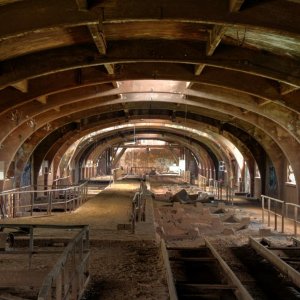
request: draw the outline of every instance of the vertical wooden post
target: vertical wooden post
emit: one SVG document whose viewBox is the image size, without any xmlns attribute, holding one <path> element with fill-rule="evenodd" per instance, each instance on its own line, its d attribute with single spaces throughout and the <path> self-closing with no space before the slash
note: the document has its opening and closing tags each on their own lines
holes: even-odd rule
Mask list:
<svg viewBox="0 0 300 300">
<path fill-rule="evenodd" d="M 274 225 L 276 232 L 277 230 L 277 201 L 274 201 L 274 223 L 275 221 Z"/>
<path fill-rule="evenodd" d="M 271 222 L 270 217 L 270 203 L 271 201 L 269 197 L 268 200 L 268 225 L 270 228 L 270 220 Z"/>
<path fill-rule="evenodd" d="M 67 192 L 65 189 L 64 193 L 65 207 L 65 212 L 67 212 Z"/>
<path fill-rule="evenodd" d="M 296 237 L 297 233 L 297 226 L 298 212 L 298 207 L 296 206 L 294 206 L 294 233 Z"/>
<path fill-rule="evenodd" d="M 282 228 L 281 229 L 282 233 L 284 233 L 284 229 L 285 225 L 284 227 L 285 223 L 285 203 L 282 203 L 282 213 L 281 211 L 282 215 Z"/>
<path fill-rule="evenodd" d="M 264 214 L 265 204 L 265 200 L 264 196 L 261 196 L 262 202 L 262 221 L 264 225 Z"/>
</svg>

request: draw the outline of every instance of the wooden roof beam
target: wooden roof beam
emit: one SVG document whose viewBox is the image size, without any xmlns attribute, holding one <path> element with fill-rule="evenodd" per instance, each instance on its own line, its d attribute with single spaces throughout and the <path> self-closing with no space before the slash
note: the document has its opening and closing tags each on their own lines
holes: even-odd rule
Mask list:
<svg viewBox="0 0 300 300">
<path fill-rule="evenodd" d="M 106 64 L 131 63 L 147 63 L 152 62 L 163 63 L 194 64 L 204 64 L 216 67 L 221 68 L 258 75 L 275 80 L 288 83 L 300 87 L 299 71 L 300 63 L 293 59 L 285 57 L 280 57 L 280 64 L 278 64 L 279 56 L 275 55 L 266 54 L 248 49 L 245 49 L 234 46 L 222 45 L 217 53 L 212 57 L 206 56 L 204 49 L 201 49 L 201 43 L 191 43 L 189 48 L 178 42 L 161 40 L 147 41 L 149 40 L 137 41 L 134 40 L 130 41 L 114 41 L 110 42 L 110 51 L 103 57 L 97 54 L 94 46 L 86 45 L 80 47 L 76 46 L 55 49 L 36 54 L 30 54 L 21 58 L 16 58 L 9 61 L 0 62 L 0 67 L 2 71 L 0 75 L 0 88 L 4 88 L 18 81 L 73 69 Z M 110 80 L 119 80 L 119 74 Z M 181 78 L 180 74 L 176 74 L 177 78 Z M 171 47 L 173 51 L 168 51 Z M 14 72 L 11 68 L 15 68 Z M 188 81 L 192 81 L 191 77 Z M 154 74 L 158 78 L 160 77 Z"/>
<path fill-rule="evenodd" d="M 70 27 L 95 24 L 99 23 L 97 15 L 87 11 L 79 11 L 77 6 L 74 0 L 62 1 L 53 0 L 39 1 L 32 0 L 30 1 L 21 1 L 8 5 L 0 6 L 0 38 L 3 39 L 9 38 L 21 35 L 28 32 L 40 31 L 47 28 L 64 27 Z M 82 7 L 84 1 L 78 0 L 81 4 L 79 5 Z"/>
</svg>

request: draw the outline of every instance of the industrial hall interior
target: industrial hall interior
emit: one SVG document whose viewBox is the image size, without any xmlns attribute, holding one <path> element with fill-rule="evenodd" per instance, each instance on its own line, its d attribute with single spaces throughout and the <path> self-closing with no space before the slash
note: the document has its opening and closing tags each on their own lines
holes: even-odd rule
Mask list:
<svg viewBox="0 0 300 300">
<path fill-rule="evenodd" d="M 199 299 L 222 300 L 289 300 L 300 299 L 300 0 L 15 0 L 0 0 L 0 300 L 112 300 L 164 300 Z"/>
</svg>

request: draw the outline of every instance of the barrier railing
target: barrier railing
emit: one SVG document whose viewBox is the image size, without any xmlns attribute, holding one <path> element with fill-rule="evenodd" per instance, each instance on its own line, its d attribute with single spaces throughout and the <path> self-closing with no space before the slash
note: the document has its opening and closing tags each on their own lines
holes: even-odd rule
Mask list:
<svg viewBox="0 0 300 300">
<path fill-rule="evenodd" d="M 84 203 L 87 199 L 87 183 L 75 186 L 71 186 L 66 188 L 50 189 L 44 189 L 36 190 L 31 187 L 22 188 L 6 191 L 0 193 L 0 212 L 3 218 L 8 217 L 32 216 L 36 213 L 43 213 L 50 215 L 53 209 L 58 209 L 65 212 L 74 210 Z"/>
<path fill-rule="evenodd" d="M 274 229 L 278 231 L 278 222 L 281 222 L 281 232 L 285 232 L 285 220 L 287 219 L 293 221 L 294 230 L 294 234 L 297 235 L 298 231 L 298 226 L 300 225 L 300 221 L 298 218 L 300 206 L 296 204 L 292 203 L 288 203 L 281 200 L 264 195 L 261 195 L 262 203 L 262 220 L 265 224 L 265 215 L 267 215 L 267 223 L 270 228 L 272 222 L 274 225 Z"/>
<path fill-rule="evenodd" d="M 135 193 L 135 194 L 132 201 L 131 220 L 131 225 L 132 233 L 135 233 L 135 230 L 136 222 L 144 222 L 145 220 L 146 200 L 145 196 L 146 196 L 147 187 L 145 183 L 145 182 L 142 181 L 140 185 L 139 191 Z"/>
<path fill-rule="evenodd" d="M 0 254 L 22 255 L 28 253 L 29 261 L 29 271 L 34 275 L 38 270 L 37 266 L 32 265 L 32 255 L 59 253 L 57 250 L 53 250 L 35 249 L 34 244 L 34 230 L 38 229 L 39 231 L 38 235 L 41 236 L 41 229 L 70 230 L 76 230 L 80 231 L 76 235 L 67 245 L 59 258 L 48 274 L 46 274 L 38 294 L 38 300 L 59 299 L 80 299 L 90 278 L 89 265 L 89 258 L 90 254 L 89 249 L 89 229 L 88 225 L 52 225 L 2 224 L 0 227 L 3 231 L 4 228 L 19 228 L 29 233 L 29 243 L 28 250 L 24 250 L 24 246 L 19 250 L 15 248 L 5 251 L 0 251 Z M 16 273 L 22 274 L 23 270 L 16 270 Z M 13 280 L 14 278 L 8 279 L 6 281 Z"/>
</svg>

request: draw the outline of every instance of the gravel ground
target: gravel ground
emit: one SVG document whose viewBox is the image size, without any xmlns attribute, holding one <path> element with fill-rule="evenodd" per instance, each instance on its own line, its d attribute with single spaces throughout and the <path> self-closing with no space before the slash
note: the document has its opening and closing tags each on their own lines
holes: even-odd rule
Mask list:
<svg viewBox="0 0 300 300">
<path fill-rule="evenodd" d="M 105 243 L 100 246 L 91 248 L 91 272 L 92 278 L 87 290 L 82 299 L 86 300 L 99 299 L 103 300 L 110 299 L 151 299 L 155 300 L 164 299 L 168 299 L 168 291 L 166 285 L 165 273 L 159 249 L 154 243 L 126 242 L 115 242 L 111 243 Z"/>
</svg>

